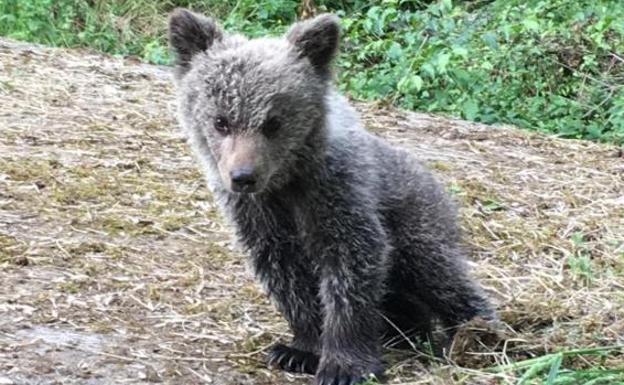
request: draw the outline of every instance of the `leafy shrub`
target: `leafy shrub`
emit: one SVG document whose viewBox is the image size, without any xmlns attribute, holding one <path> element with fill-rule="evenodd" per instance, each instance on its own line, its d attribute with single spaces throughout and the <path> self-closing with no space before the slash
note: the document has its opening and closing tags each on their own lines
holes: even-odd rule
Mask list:
<svg viewBox="0 0 624 385">
<path fill-rule="evenodd" d="M 156 2 L 66 0 L 0 0 L 0 34 L 17 39 L 58 46 L 83 46 L 121 55 L 138 55 L 146 60 L 165 65 L 169 60 L 166 45 L 162 31 L 165 26 L 160 10 L 155 4 Z"/>
<path fill-rule="evenodd" d="M 569 137 L 609 140 L 618 143 L 624 143 L 624 10 L 619 0 L 498 0 L 450 1 L 387 0 L 375 1 L 353 0 L 316 0 L 318 10 L 337 12 L 342 18 L 344 34 L 342 53 L 338 59 L 340 87 L 360 99 L 382 99 L 404 108 L 443 113 L 485 123 L 507 123 Z M 227 28 L 244 32 L 253 36 L 282 33 L 296 18 L 300 0 L 275 0 L 264 2 L 248 0 L 159 0 L 155 1 L 139 0 L 0 0 L 0 34 L 46 44 L 68 46 L 86 46 L 121 55 L 136 55 L 148 61 L 161 64 L 170 61 L 164 35 L 167 13 L 176 6 L 185 6 L 216 15 Z"/>
<path fill-rule="evenodd" d="M 437 2 L 418 12 L 399 12 L 399 0 L 384 0 L 381 4 L 345 16 L 346 38 L 344 54 L 340 61 L 342 87 L 365 99 L 384 98 L 409 109 L 441 112 L 487 123 L 502 122 L 555 133 L 568 137 L 602 138 L 620 141 L 624 138 L 622 85 L 624 78 L 624 9 L 617 1 L 496 1 L 475 10 L 464 4 L 453 6 L 450 0 Z"/>
</svg>

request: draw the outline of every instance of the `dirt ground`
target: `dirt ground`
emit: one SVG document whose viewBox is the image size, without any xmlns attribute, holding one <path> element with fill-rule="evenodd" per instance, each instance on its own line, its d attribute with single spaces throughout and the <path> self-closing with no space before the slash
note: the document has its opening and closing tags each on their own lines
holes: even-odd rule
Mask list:
<svg viewBox="0 0 624 385">
<path fill-rule="evenodd" d="M 275 341 L 288 339 L 288 330 L 247 271 L 244 257 L 233 249 L 231 237 L 214 205 L 174 119 L 170 70 L 88 52 L 45 48 L 0 39 L 0 347 L 0 384 L 307 384 L 310 377 L 286 375 L 264 368 L 264 351 Z M 460 334 L 448 361 L 435 360 L 420 352 L 389 352 L 389 384 L 493 384 L 514 382 L 514 376 L 487 374 L 487 367 L 566 348 L 624 344 L 624 158 L 621 150 L 608 145 L 554 138 L 509 128 L 496 128 L 421 114 L 403 112 L 368 104 L 358 104 L 366 126 L 374 132 L 408 148 L 434 170 L 459 202 L 474 272 L 492 296 L 505 327 L 496 336 L 478 331 L 478 326 L 467 326 Z M 616 354 L 603 359 L 606 367 L 623 367 L 624 357 Z"/>
</svg>

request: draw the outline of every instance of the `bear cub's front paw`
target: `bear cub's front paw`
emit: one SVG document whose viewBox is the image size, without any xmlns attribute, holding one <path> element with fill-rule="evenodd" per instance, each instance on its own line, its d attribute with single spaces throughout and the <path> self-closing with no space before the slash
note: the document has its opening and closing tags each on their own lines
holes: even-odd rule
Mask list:
<svg viewBox="0 0 624 385">
<path fill-rule="evenodd" d="M 315 385 L 354 385 L 367 380 L 373 375 L 378 379 L 384 371 L 381 364 L 370 365 L 364 368 L 349 367 L 349 366 L 335 362 L 327 362 L 322 365 L 316 374 L 315 381 Z"/>
<path fill-rule="evenodd" d="M 300 350 L 281 344 L 275 344 L 270 348 L 267 360 L 268 366 L 278 368 L 289 372 L 298 373 L 315 374 L 318 367 L 319 360 L 318 356 L 313 353 Z"/>
</svg>

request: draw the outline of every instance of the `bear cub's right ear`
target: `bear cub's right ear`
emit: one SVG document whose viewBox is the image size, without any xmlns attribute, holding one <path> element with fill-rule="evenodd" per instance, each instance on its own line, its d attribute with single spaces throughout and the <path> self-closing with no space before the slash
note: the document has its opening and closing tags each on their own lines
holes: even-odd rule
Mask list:
<svg viewBox="0 0 624 385">
<path fill-rule="evenodd" d="M 179 78 L 186 73 L 190 66 L 191 59 L 197 54 L 205 51 L 211 47 L 215 41 L 220 41 L 223 35 L 214 21 L 210 18 L 192 12 L 183 8 L 177 8 L 171 14 L 169 20 L 169 42 L 175 58 L 176 74 Z"/>
<path fill-rule="evenodd" d="M 296 49 L 300 57 L 307 57 L 313 67 L 321 73 L 326 75 L 330 73 L 330 65 L 337 51 L 340 37 L 340 29 L 338 17 L 332 14 L 321 14 L 312 19 L 304 21 L 294 24 L 286 34 L 286 38 Z"/>
</svg>

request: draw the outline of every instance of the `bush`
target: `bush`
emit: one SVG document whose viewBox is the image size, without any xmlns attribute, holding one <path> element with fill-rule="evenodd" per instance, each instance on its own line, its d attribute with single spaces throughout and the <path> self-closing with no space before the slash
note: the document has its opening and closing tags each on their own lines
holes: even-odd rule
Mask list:
<svg viewBox="0 0 624 385">
<path fill-rule="evenodd" d="M 480 0 L 459 2 L 404 0 L 365 1 L 361 0 L 316 0 L 318 10 L 337 12 L 342 18 L 344 35 L 342 52 L 338 59 L 340 88 L 361 99 L 382 99 L 404 108 L 443 113 L 485 123 L 509 123 L 562 136 L 624 142 L 624 9 L 619 0 Z M 164 35 L 167 13 L 176 6 L 185 6 L 216 15 L 227 28 L 244 32 L 253 36 L 281 33 L 296 18 L 300 1 L 276 0 L 261 3 L 249 0 L 204 1 L 90 0 L 0 0 L 0 34 L 51 45 L 92 47 L 107 52 L 124 55 L 137 55 L 145 60 L 161 64 L 169 61 Z"/>
<path fill-rule="evenodd" d="M 365 99 L 385 98 L 405 108 L 445 113 L 486 123 L 502 122 L 559 134 L 563 136 L 620 141 L 624 138 L 623 102 L 624 56 L 624 9 L 618 1 L 576 1 L 562 0 L 540 1 L 497 1 L 478 7 L 476 2 L 454 6 L 449 0 L 436 3 L 416 12 L 400 12 L 398 0 L 385 0 L 381 4 L 347 16 L 343 20 L 346 27 L 345 53 L 340 60 L 342 87 Z"/>
</svg>

